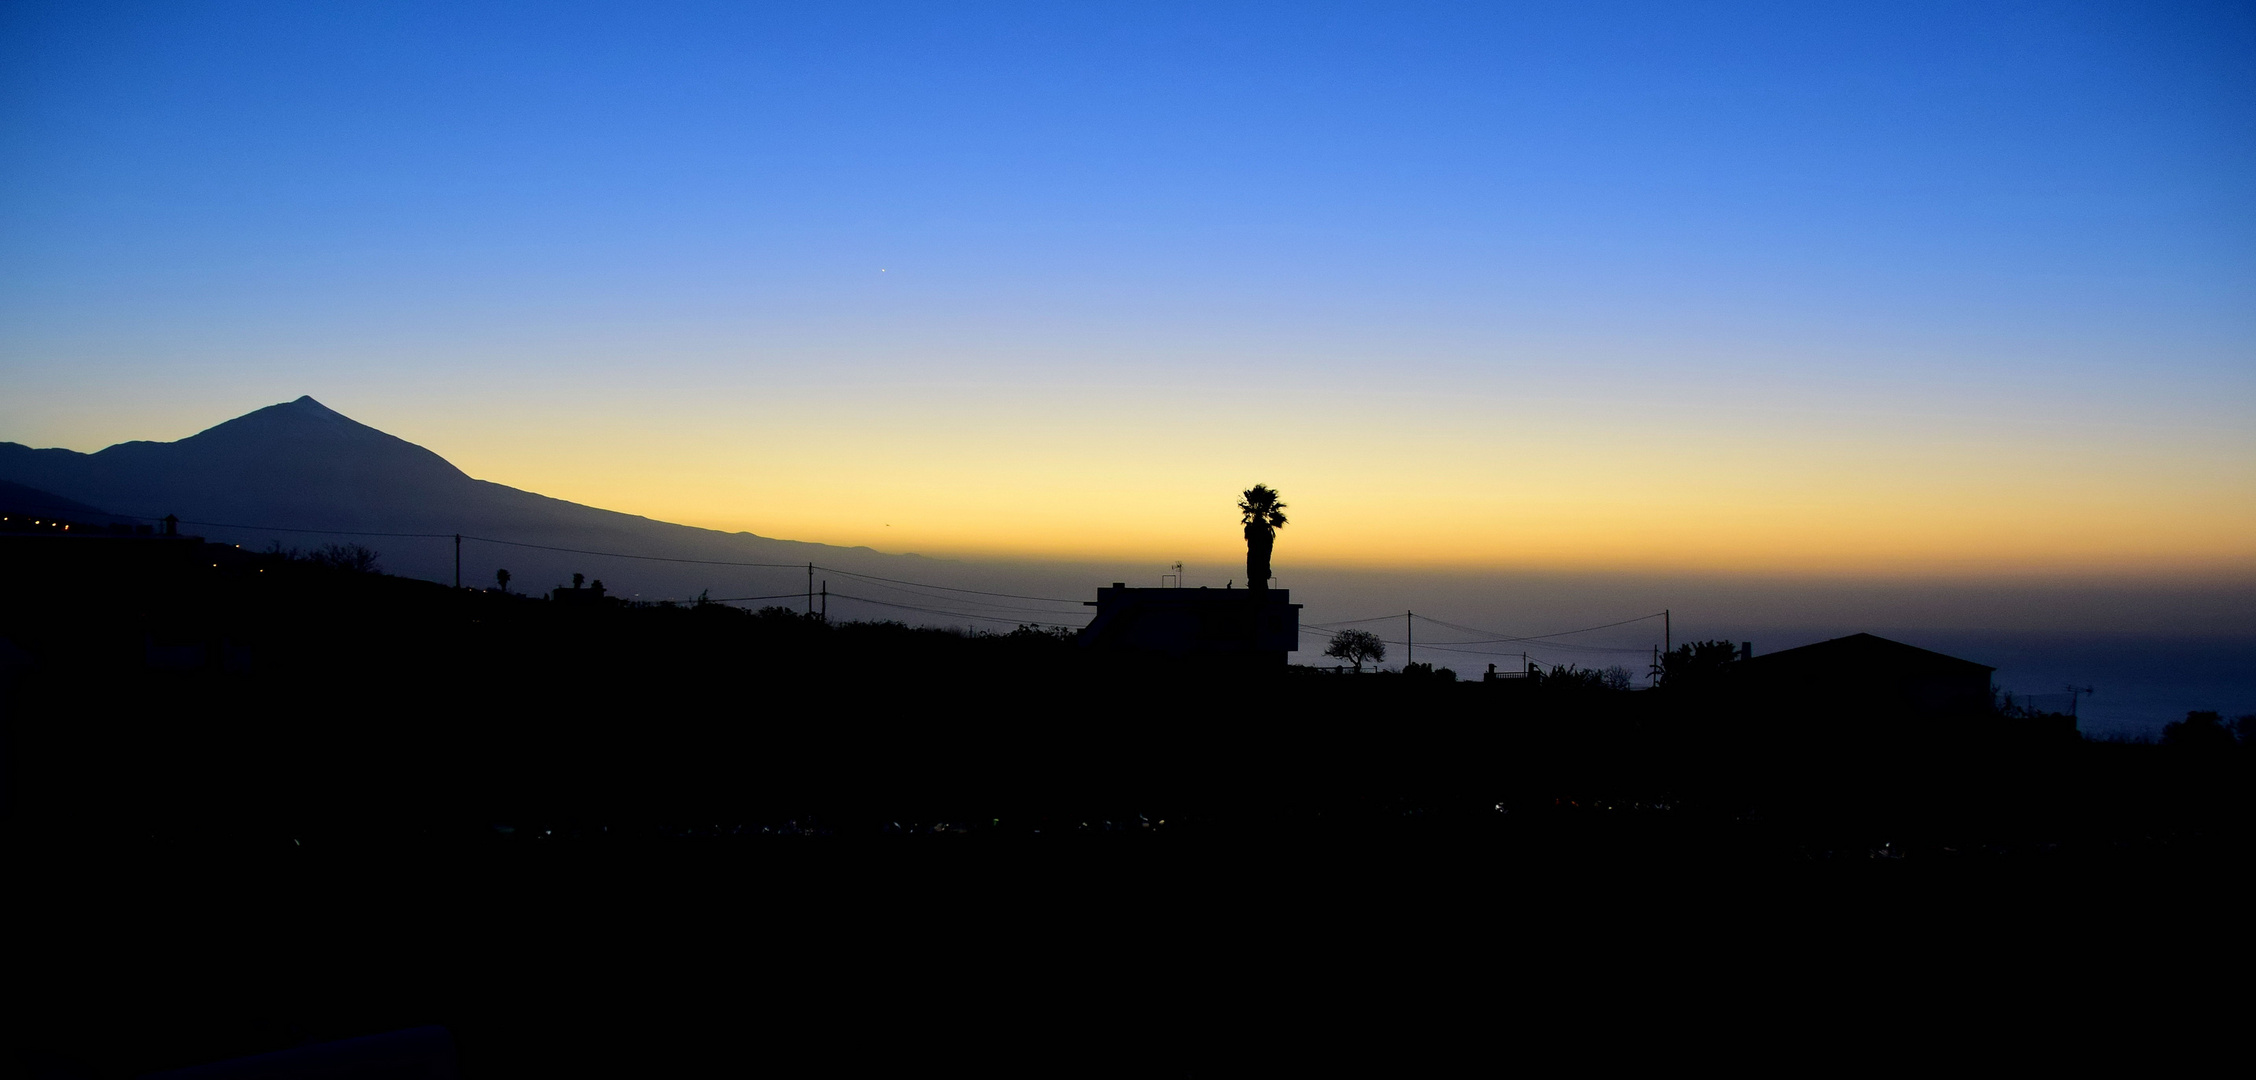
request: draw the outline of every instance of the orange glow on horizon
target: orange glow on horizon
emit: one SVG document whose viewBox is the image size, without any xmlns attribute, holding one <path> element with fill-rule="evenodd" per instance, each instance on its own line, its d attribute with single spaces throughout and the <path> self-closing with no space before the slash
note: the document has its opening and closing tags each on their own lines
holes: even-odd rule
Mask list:
<svg viewBox="0 0 2256 1080">
<path fill-rule="evenodd" d="M 1672 571 L 1846 575 L 2238 575 L 2256 570 L 2256 438 L 2225 426 L 2164 425 L 2102 442 L 1972 418 L 1683 410 L 1624 418 L 1603 410 L 1540 402 L 1485 409 L 1480 401 L 1430 397 L 1347 412 L 1313 397 L 1248 422 L 1220 404 L 1164 412 L 1148 401 L 1110 402 L 1083 415 L 1014 402 L 872 406 L 842 427 L 834 416 L 668 426 L 623 412 L 593 424 L 516 432 L 506 441 L 475 421 L 410 434 L 476 476 L 583 503 L 693 526 L 935 557 L 1229 563 L 1243 559 L 1234 502 L 1257 481 L 1281 489 L 1292 519 L 1278 539 L 1277 567 Z M 1352 441 L 1318 431 L 1362 431 Z"/>
<path fill-rule="evenodd" d="M 2026 485 L 2011 496 L 1993 496 L 1978 481 L 1952 486 L 1914 475 L 1892 484 L 1751 483 L 1745 476 L 1620 478 L 1608 484 L 1554 483 L 1465 491 L 1435 479 L 1391 485 L 1376 478 L 1295 476 L 1296 469 L 1243 470 L 1243 480 L 1212 475 L 1193 488 L 1115 475 L 1105 483 L 1076 484 L 1049 477 L 989 477 L 949 484 L 904 468 L 886 481 L 756 482 L 713 474 L 686 476 L 671 484 L 632 475 L 586 476 L 521 484 L 557 497 L 698 527 L 936 557 L 1229 563 L 1243 557 L 1232 503 L 1243 486 L 1260 479 L 1283 489 L 1293 520 L 1279 536 L 1278 565 L 1378 568 L 1698 571 L 1850 575 L 1964 575 L 2081 574 L 2171 577 L 2256 571 L 2256 499 L 2230 502 L 2129 483 L 2061 492 Z M 734 487 L 736 498 L 715 499 L 710 492 Z"/>
</svg>

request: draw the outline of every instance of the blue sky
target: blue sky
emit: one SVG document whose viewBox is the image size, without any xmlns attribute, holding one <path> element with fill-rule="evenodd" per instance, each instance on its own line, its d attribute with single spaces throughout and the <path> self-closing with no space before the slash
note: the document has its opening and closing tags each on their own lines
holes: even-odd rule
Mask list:
<svg viewBox="0 0 2256 1080">
<path fill-rule="evenodd" d="M 1001 505 L 1062 500 L 1133 545 L 1182 547 L 1214 494 L 1263 478 L 1339 511 L 1327 557 L 1547 566 L 1611 529 L 1600 561 L 1662 566 L 1674 533 L 1629 525 L 1667 488 L 1687 564 L 1720 567 L 1779 519 L 1838 518 L 1844 531 L 1781 541 L 1774 562 L 1832 568 L 2256 565 L 2244 505 L 2256 494 L 2256 6 L 2163 4 L 557 5 L 10 4 L 0 18 L 0 438 L 89 450 L 125 438 L 171 438 L 301 392 L 432 447 L 482 477 L 652 516 L 835 542 L 884 542 L 870 505 L 897 506 L 922 549 L 1087 555 Z M 2022 520 L 2107 518 L 2105 541 L 2072 549 L 1953 526 L 2001 497 Z M 1411 495 L 1473 503 L 1444 548 L 1376 526 Z"/>
</svg>

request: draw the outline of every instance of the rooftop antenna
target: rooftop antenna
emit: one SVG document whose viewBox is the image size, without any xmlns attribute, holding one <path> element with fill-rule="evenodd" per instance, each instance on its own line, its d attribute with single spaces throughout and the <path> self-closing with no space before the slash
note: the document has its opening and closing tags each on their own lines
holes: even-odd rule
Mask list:
<svg viewBox="0 0 2256 1080">
<path fill-rule="evenodd" d="M 1171 587 L 1178 588 L 1183 587 L 1183 575 L 1184 563 L 1177 561 L 1171 565 L 1172 574 L 1161 574 L 1161 588 Z M 1169 586 L 1168 582 L 1172 577 L 1173 585 Z"/>
</svg>

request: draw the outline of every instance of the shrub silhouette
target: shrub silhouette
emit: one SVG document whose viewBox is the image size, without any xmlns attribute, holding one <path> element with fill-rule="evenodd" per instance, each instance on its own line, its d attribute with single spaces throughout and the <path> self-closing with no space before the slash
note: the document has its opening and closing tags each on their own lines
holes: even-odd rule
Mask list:
<svg viewBox="0 0 2256 1080">
<path fill-rule="evenodd" d="M 1556 691 L 1579 692 L 1608 692 L 1629 689 L 1627 670 L 1617 666 L 1606 669 L 1582 669 L 1570 663 L 1553 667 L 1548 672 L 1537 666 L 1532 669 L 1529 676 L 1532 684 Z"/>
<path fill-rule="evenodd" d="M 2163 745 L 2212 750 L 2233 748 L 2237 743 L 2233 731 L 2226 726 L 2220 713 L 2213 711 L 2189 711 L 2184 720 L 2170 723 L 2164 726 L 2161 741 Z"/>
<path fill-rule="evenodd" d="M 359 544 L 329 543 L 305 556 L 305 561 L 317 565 L 350 572 L 376 574 L 382 572 L 378 551 Z"/>
<path fill-rule="evenodd" d="M 1432 663 L 1413 663 L 1405 663 L 1402 671 L 1403 675 L 1412 677 L 1436 679 L 1443 682 L 1456 682 L 1459 676 L 1453 669 L 1445 667 L 1437 669 Z"/>
<path fill-rule="evenodd" d="M 1658 684 L 1662 688 L 1680 689 L 1711 685 L 1739 658 L 1739 647 L 1729 640 L 1710 640 L 1687 643 L 1663 655 Z"/>
</svg>

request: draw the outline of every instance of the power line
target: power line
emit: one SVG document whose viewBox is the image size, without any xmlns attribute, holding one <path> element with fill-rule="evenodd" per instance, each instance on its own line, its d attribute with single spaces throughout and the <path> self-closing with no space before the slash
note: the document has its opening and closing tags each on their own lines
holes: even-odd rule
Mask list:
<svg viewBox="0 0 2256 1080">
<path fill-rule="evenodd" d="M 1553 663 L 1536 650 L 1500 651 L 1489 649 L 1478 649 L 1456 648 L 1448 644 L 1425 643 L 1419 643 L 1419 647 L 1483 657 L 1520 657 L 1546 663 Z M 1407 646 L 1407 641 L 1379 638 L 1384 645 Z M 1321 629 L 1303 628 L 1303 633 L 1324 633 Z M 1606 650 L 1610 651 L 1642 651 L 1640 650 Z"/>
<path fill-rule="evenodd" d="M 1580 629 L 1517 637 L 1496 637 L 1455 642 L 1429 643 L 1433 648 L 1448 645 L 1513 644 L 1540 644 L 1551 648 L 1614 652 L 1642 652 L 1644 648 L 1612 647 L 1548 640 L 1552 638 L 1621 626 L 1660 617 L 1655 614 Z M 1382 621 L 1402 617 L 1396 614 L 1365 619 L 1304 624 L 1303 632 L 1324 632 L 1356 622 Z M 1425 616 L 1414 616 L 1421 620 L 1465 632 L 1494 634 L 1494 631 L 1464 626 Z M 1401 641 L 1389 641 L 1390 644 L 1407 644 Z"/>
<path fill-rule="evenodd" d="M 208 522 L 177 519 L 180 524 L 211 528 L 241 529 L 326 535 L 388 537 L 395 538 L 452 538 L 456 533 L 414 533 L 344 530 L 323 530 Z M 115 515 L 135 518 L 140 520 L 163 521 L 164 517 L 150 517 L 143 515 Z"/>
<path fill-rule="evenodd" d="M 1393 614 L 1389 614 L 1358 619 L 1344 620 L 1338 620 L 1326 623 L 1308 623 L 1307 626 L 1334 629 L 1354 624 L 1389 620 L 1401 618 L 1401 614 Z"/>
<path fill-rule="evenodd" d="M 1649 647 L 1608 646 L 1588 645 L 1539 639 L 1525 639 L 1502 644 L 1514 646 L 1533 646 L 1546 649 L 1585 652 L 1640 654 L 1647 652 Z M 1441 647 L 1447 645 L 1463 646 L 1478 645 L 1495 645 L 1499 642 L 1421 642 L 1419 647 Z M 1509 648 L 1496 654 L 1503 655 L 1509 652 Z"/>
<path fill-rule="evenodd" d="M 956 587 L 867 574 L 836 567 L 807 563 L 775 563 L 655 556 L 555 546 L 453 533 L 422 533 L 298 528 L 176 519 L 181 524 L 203 527 L 320 535 L 397 538 L 458 539 L 535 550 L 661 563 L 767 569 L 795 569 L 809 567 L 914 593 L 914 589 L 935 589 L 972 596 L 986 596 L 1060 604 L 1083 604 L 1078 600 Z M 1478 653 L 1460 646 L 1506 644 L 1538 644 L 1547 648 L 1607 652 L 1636 652 L 1644 650 L 1554 641 L 1548 639 L 1621 626 L 1661 617 L 1661 612 L 1589 627 L 1527 636 L 1498 636 L 1461 642 L 1427 643 L 1429 648 Z M 843 598 L 897 609 L 997 622 L 1032 621 L 993 615 L 978 615 L 836 594 Z M 1357 624 L 1390 620 L 1400 616 L 1384 615 L 1303 625 L 1302 633 L 1322 633 Z M 1462 632 L 1494 634 L 1499 632 L 1456 624 L 1426 616 L 1412 617 Z M 997 610 L 1056 616 L 1067 613 L 984 603 Z M 776 594 L 771 596 L 727 598 L 707 602 L 739 602 L 788 598 L 799 594 Z M 112 515 L 160 522 L 165 518 L 148 515 Z M 1405 641 L 1382 640 L 1390 644 L 1407 645 Z M 1034 623 L 1038 625 L 1071 625 L 1063 623 Z"/>
<path fill-rule="evenodd" d="M 1458 644 L 1479 644 L 1532 642 L 1626 625 L 1661 617 L 1662 612 L 1579 629 L 1519 637 L 1497 637 Z M 1492 634 L 1499 632 L 1451 623 L 1425 616 L 1416 616 L 1429 622 L 1465 632 Z M 1554 643 L 1557 647 L 1575 647 L 1568 643 Z M 1598 648 L 1594 646 L 1581 646 L 1587 648 Z"/>
<path fill-rule="evenodd" d="M 832 597 L 889 607 L 960 618 L 1032 625 L 1050 625 L 1070 628 L 1070 624 L 1058 623 L 1040 623 L 1032 621 L 941 610 L 895 603 L 833 592 Z"/>
<path fill-rule="evenodd" d="M 644 555 L 556 546 L 454 533 L 418 533 L 311 529 L 176 519 L 182 524 L 204 527 L 327 535 L 405 538 L 461 539 L 527 549 L 662 563 L 774 569 L 800 569 L 809 563 L 784 564 Z M 815 563 L 816 569 L 877 583 L 935 589 L 968 594 L 1064 604 L 1081 604 L 1076 600 L 970 589 L 870 575 Z M 935 613 L 1008 622 L 1012 619 L 939 611 Z M 931 610 L 859 598 L 865 602 L 914 610 Z M 1030 609 L 1016 609 L 1001 605 L 988 606 L 1051 615 L 1065 613 Z M 113 515 L 161 522 L 162 517 L 139 515 Z M 748 597 L 741 600 L 782 598 L 799 594 L 781 594 L 771 597 Z"/>
<path fill-rule="evenodd" d="M 818 568 L 846 576 L 871 581 L 938 589 L 954 592 L 1065 604 L 1082 604 L 1084 601 L 969 589 L 880 577 L 818 564 Z"/>
<path fill-rule="evenodd" d="M 966 597 L 944 597 L 896 586 L 886 586 L 913 596 L 945 602 L 969 603 L 978 606 L 987 607 L 995 611 L 1045 616 L 1057 618 L 1080 613 L 1074 612 L 1063 612 L 1047 609 L 1030 608 L 1013 605 L 1008 605 Z"/>
<path fill-rule="evenodd" d="M 1468 648 L 1464 646 L 1495 644 L 1491 642 L 1428 642 L 1417 642 L 1418 647 L 1485 656 L 1509 656 L 1538 650 L 1499 650 L 1491 648 Z M 1545 650 L 1561 649 L 1607 653 L 1644 653 L 1646 648 L 1596 646 L 1557 642 L 1547 642 L 1534 639 L 1513 639 L 1513 643 L 1535 644 Z M 1300 627 L 1301 634 L 1321 635 L 1333 632 L 1321 626 L 1310 624 Z M 1408 647 L 1411 643 L 1406 640 L 1382 638 L 1377 639 L 1387 645 Z"/>
<path fill-rule="evenodd" d="M 799 569 L 809 564 L 803 563 L 781 564 L 652 556 L 559 547 L 473 536 L 463 533 L 463 539 L 516 547 L 566 553 L 654 562 L 757 568 Z"/>
</svg>

